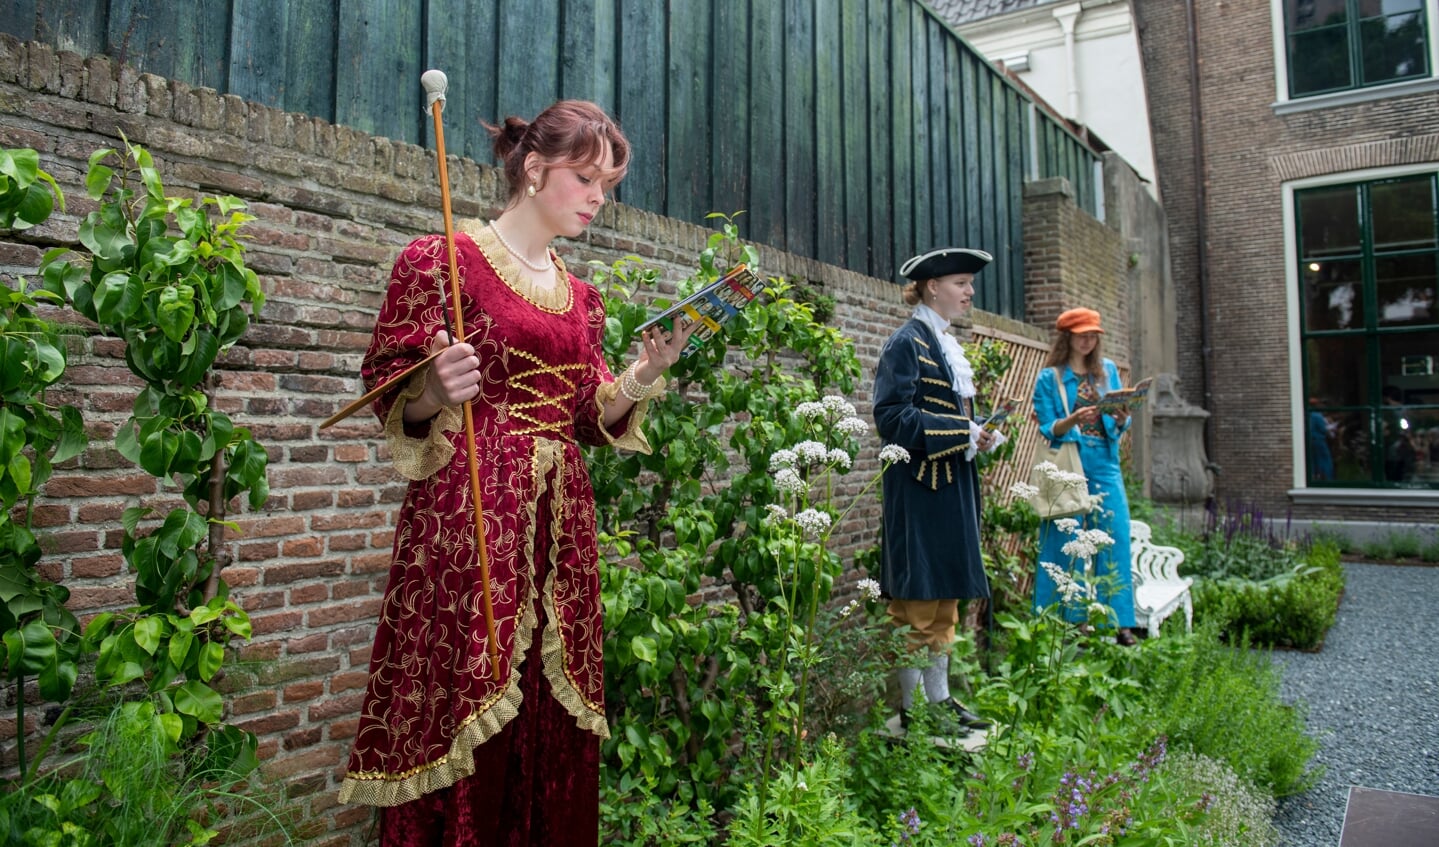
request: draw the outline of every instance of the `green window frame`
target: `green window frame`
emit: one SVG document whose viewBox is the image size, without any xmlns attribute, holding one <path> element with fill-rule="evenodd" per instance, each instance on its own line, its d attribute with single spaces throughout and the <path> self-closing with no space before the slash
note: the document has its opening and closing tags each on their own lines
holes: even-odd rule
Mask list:
<svg viewBox="0 0 1439 847">
<path fill-rule="evenodd" d="M 1308 486 L 1439 489 L 1439 171 L 1298 189 L 1293 192 L 1299 291 L 1306 478 Z"/>
<path fill-rule="evenodd" d="M 1370 87 L 1432 76 L 1428 6 L 1436 0 L 1282 0 L 1290 99 L 1294 99 Z"/>
</svg>

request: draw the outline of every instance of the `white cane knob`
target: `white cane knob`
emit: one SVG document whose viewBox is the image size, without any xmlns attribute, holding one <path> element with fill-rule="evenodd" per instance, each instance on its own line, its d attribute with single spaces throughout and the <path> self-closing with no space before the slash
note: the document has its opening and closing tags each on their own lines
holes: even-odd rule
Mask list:
<svg viewBox="0 0 1439 847">
<path fill-rule="evenodd" d="M 421 83 L 427 98 L 426 107 L 431 109 L 437 101 L 444 101 L 448 82 L 446 75 L 438 69 L 432 69 L 424 72 L 421 78 Z"/>
</svg>

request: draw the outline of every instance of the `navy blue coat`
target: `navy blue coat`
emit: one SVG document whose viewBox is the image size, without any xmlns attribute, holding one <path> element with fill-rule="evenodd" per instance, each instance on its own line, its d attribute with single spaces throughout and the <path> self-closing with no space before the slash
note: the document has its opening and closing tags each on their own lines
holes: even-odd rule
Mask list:
<svg viewBox="0 0 1439 847">
<path fill-rule="evenodd" d="M 940 344 L 931 327 L 913 318 L 891 336 L 882 350 L 875 380 L 873 411 L 881 441 L 904 447 L 911 454 L 909 464 L 893 464 L 883 475 L 883 523 L 880 585 L 886 596 L 910 600 L 985 598 L 991 596 L 980 550 L 980 490 L 976 466 L 965 457 L 970 443 L 971 401 L 963 401 L 952 388 L 952 381 Z"/>
</svg>

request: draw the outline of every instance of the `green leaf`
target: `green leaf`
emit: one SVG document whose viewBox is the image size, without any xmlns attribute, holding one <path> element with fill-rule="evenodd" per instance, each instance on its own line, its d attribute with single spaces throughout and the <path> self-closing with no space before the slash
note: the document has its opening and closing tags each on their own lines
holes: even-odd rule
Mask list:
<svg viewBox="0 0 1439 847">
<path fill-rule="evenodd" d="M 207 685 L 194 679 L 181 684 L 174 694 L 174 704 L 177 712 L 193 717 L 201 723 L 210 724 L 219 723 L 223 717 L 223 701 L 220 695 Z"/>
<path fill-rule="evenodd" d="M 158 648 L 161 640 L 167 630 L 167 623 L 163 617 L 158 614 L 139 619 L 134 626 L 134 637 L 136 644 L 142 648 L 147 653 L 153 656 Z"/>
<path fill-rule="evenodd" d="M 631 641 L 631 648 L 634 655 L 642 661 L 654 664 L 657 660 L 657 649 L 655 639 L 647 636 L 634 636 Z"/>
<path fill-rule="evenodd" d="M 222 666 L 224 658 L 224 649 L 221 644 L 214 642 L 209 642 L 202 647 L 197 665 L 201 680 L 209 682 Z"/>
<path fill-rule="evenodd" d="M 189 653 L 195 642 L 193 632 L 178 629 L 170 638 L 168 646 L 168 653 L 170 661 L 175 665 L 182 668 L 186 667 Z"/>
</svg>

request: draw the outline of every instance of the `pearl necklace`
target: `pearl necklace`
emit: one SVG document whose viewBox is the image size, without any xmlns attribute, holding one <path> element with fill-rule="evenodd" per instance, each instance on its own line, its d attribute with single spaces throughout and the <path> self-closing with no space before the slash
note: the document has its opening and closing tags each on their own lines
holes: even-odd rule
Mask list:
<svg viewBox="0 0 1439 847">
<path fill-rule="evenodd" d="M 531 270 L 542 273 L 553 269 L 553 263 L 547 250 L 545 263 L 539 264 L 532 262 L 512 246 L 505 238 L 494 222 L 491 222 L 490 227 L 500 242 L 511 255 Z"/>
</svg>

